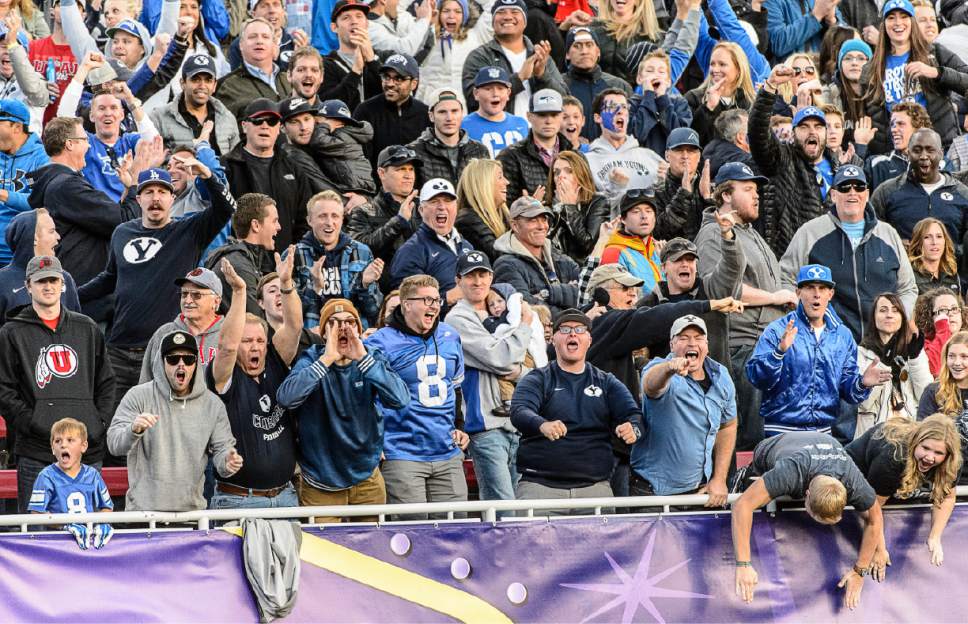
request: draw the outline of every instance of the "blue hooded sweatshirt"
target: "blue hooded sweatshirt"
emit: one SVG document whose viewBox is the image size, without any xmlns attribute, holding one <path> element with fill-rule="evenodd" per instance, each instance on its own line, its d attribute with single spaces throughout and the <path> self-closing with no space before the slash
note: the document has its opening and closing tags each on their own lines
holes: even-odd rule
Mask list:
<svg viewBox="0 0 968 624">
<path fill-rule="evenodd" d="M 17 214 L 30 210 L 27 199 L 30 193 L 28 174 L 49 163 L 49 158 L 38 135 L 31 133 L 18 151 L 12 155 L 0 151 L 0 187 L 8 192 L 7 202 L 0 204 L 0 231 L 6 230 L 12 220 Z M 9 243 L 0 242 L 0 267 L 11 262 L 12 254 Z"/>
<path fill-rule="evenodd" d="M 9 265 L 0 270 L 0 324 L 6 322 L 8 312 L 18 307 L 30 304 L 30 298 L 25 286 L 25 273 L 28 262 L 34 255 L 34 241 L 37 218 L 37 210 L 29 210 L 15 216 L 6 228 L 5 236 L 7 249 L 12 250 L 13 258 Z M 76 285 L 71 275 L 64 271 L 65 290 L 61 298 L 62 306 L 77 313 L 81 311 Z"/>
</svg>

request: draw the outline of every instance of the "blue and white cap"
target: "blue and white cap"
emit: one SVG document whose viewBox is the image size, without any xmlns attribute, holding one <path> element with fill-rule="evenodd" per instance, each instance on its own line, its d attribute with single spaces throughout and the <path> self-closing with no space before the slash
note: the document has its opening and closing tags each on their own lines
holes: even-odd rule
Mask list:
<svg viewBox="0 0 968 624">
<path fill-rule="evenodd" d="M 834 288 L 836 284 L 833 280 L 831 271 L 827 266 L 816 264 L 812 264 L 801 267 L 798 274 L 797 285 L 798 288 L 811 283 L 820 283 Z"/>
<path fill-rule="evenodd" d="M 849 165 L 849 164 L 839 168 L 836 172 L 833 181 L 832 186 L 836 187 L 842 183 L 848 181 L 858 181 L 867 184 L 868 182 L 866 176 L 861 168 L 854 165 Z"/>
<path fill-rule="evenodd" d="M 525 21 L 527 20 L 527 7 L 524 0 L 495 0 L 491 8 L 492 18 L 500 9 L 507 8 L 518 9 L 524 17 Z"/>
<path fill-rule="evenodd" d="M 915 13 L 913 5 L 909 0 L 889 0 L 883 5 L 882 12 L 882 17 L 886 17 L 891 11 L 897 10 L 901 10 L 903 11 L 912 17 L 914 17 Z"/>
<path fill-rule="evenodd" d="M 361 127 L 362 123 L 352 118 L 349 107 L 341 100 L 334 99 L 323 102 L 319 110 L 319 115 L 325 118 L 334 119 L 338 119 L 356 127 Z"/>
<path fill-rule="evenodd" d="M 141 172 L 138 177 L 137 193 L 141 193 L 145 187 L 154 185 L 164 186 L 173 192 L 174 189 L 169 172 L 161 168 L 153 168 Z"/>
<path fill-rule="evenodd" d="M 509 73 L 504 68 L 493 66 L 481 67 L 476 76 L 474 82 L 474 87 L 478 88 L 488 84 L 501 83 L 511 88 L 512 84 Z"/>
<path fill-rule="evenodd" d="M 825 115 L 818 107 L 810 106 L 798 110 L 793 119 L 793 127 L 798 127 L 804 120 L 811 118 L 819 119 L 826 126 L 826 120 Z"/>
<path fill-rule="evenodd" d="M 717 186 L 727 181 L 743 181 L 752 180 L 758 183 L 764 183 L 768 182 L 768 178 L 756 174 L 749 166 L 744 163 L 738 162 L 730 162 L 721 166 L 715 177 L 714 182 Z"/>
</svg>

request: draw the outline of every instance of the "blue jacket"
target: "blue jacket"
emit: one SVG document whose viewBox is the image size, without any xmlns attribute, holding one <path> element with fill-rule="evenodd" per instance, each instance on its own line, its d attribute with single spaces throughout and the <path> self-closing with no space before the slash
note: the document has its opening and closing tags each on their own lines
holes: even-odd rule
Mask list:
<svg viewBox="0 0 968 624">
<path fill-rule="evenodd" d="M 697 381 L 689 377 L 673 376 L 664 394 L 655 400 L 643 394 L 643 436 L 633 447 L 631 453 L 631 466 L 637 474 L 651 483 L 656 495 L 664 496 L 693 491 L 713 475 L 713 450 L 719 430 L 737 417 L 736 394 L 733 382 L 726 367 L 707 356 L 704 365 L 705 372 L 712 385 L 708 391 L 704 391 Z M 668 362 L 676 356 L 671 354 L 663 358 L 655 358 L 645 366 L 643 374 L 654 366 Z"/>
<path fill-rule="evenodd" d="M 694 55 L 699 65 L 703 69 L 704 75 L 708 75 L 708 69 L 713 47 L 721 41 L 731 41 L 738 44 L 743 50 L 749 62 L 752 80 L 755 86 L 765 80 L 771 72 L 771 65 L 759 51 L 739 21 L 728 0 L 709 0 L 708 9 L 719 35 L 719 39 L 713 39 L 709 32 L 709 26 L 704 13 L 701 17 L 698 42 Z M 673 61 L 673 83 L 678 80 Z"/>
<path fill-rule="evenodd" d="M 910 240 L 915 226 L 922 219 L 929 216 L 939 219 L 945 226 L 950 236 L 956 244 L 960 243 L 968 230 L 968 189 L 949 174 L 943 173 L 944 183 L 929 196 L 920 183 L 913 182 L 910 178 L 910 174 L 899 176 L 883 182 L 871 196 L 870 201 L 878 217 L 894 226 L 903 239 Z"/>
<path fill-rule="evenodd" d="M 7 227 L 5 233 L 6 245 L 13 253 L 12 262 L 0 270 L 0 324 L 5 323 L 8 313 L 15 308 L 30 304 L 30 298 L 25 286 L 25 273 L 28 262 L 34 255 L 34 240 L 37 218 L 36 211 L 31 210 L 16 215 Z M 65 290 L 61 297 L 62 306 L 74 312 L 81 312 L 76 285 L 71 275 L 65 271 L 64 276 Z"/>
<path fill-rule="evenodd" d="M 335 33 L 330 29 L 332 12 L 336 4 L 335 0 L 316 0 L 313 2 L 312 29 L 311 45 L 317 49 L 324 56 L 338 47 L 338 40 Z"/>
<path fill-rule="evenodd" d="M 772 322 L 760 337 L 746 366 L 746 373 L 751 383 L 763 393 L 760 413 L 764 420 L 766 435 L 775 435 L 786 431 L 815 430 L 828 433 L 839 415 L 841 399 L 852 404 L 860 403 L 868 397 L 870 390 L 861 384 L 862 376 L 857 367 L 857 346 L 852 335 L 830 306 L 826 310 L 824 328 L 818 341 L 800 303 L 797 309 Z M 787 325 L 792 318 L 798 331 L 793 344 L 786 353 L 780 353 L 777 348 Z"/>
<path fill-rule="evenodd" d="M 811 14 L 814 4 L 814 0 L 765 0 L 763 5 L 767 10 L 767 26 L 770 37 L 771 52 L 776 59 L 782 60 L 796 51 L 819 51 L 825 29 L 821 23 Z M 837 8 L 836 12 L 838 24 L 846 25 L 842 13 Z"/>
<path fill-rule="evenodd" d="M 349 299 L 359 311 L 365 329 L 375 322 L 381 301 L 378 282 L 374 282 L 365 287 L 362 283 L 362 273 L 373 260 L 373 255 L 368 246 L 350 238 L 347 234 L 341 233 L 334 252 L 340 252 L 339 276 L 341 297 Z M 328 297 L 317 293 L 310 271 L 311 267 L 319 258 L 327 255 L 327 251 L 310 230 L 298 242 L 295 249 L 294 282 L 303 305 L 304 327 L 310 329 L 319 325 L 320 312 Z"/>
<path fill-rule="evenodd" d="M 380 350 L 371 347 L 366 356 L 345 366 L 324 366 L 319 360 L 325 349 L 322 345 L 315 345 L 303 352 L 278 390 L 277 398 L 280 405 L 293 411 L 298 420 L 300 465 L 310 484 L 328 488 L 344 489 L 360 483 L 371 475 L 379 462 L 383 446 L 384 426 L 382 413 L 377 409 L 376 400 L 389 409 L 403 409 L 411 401 L 407 385 L 389 366 L 386 358 Z"/>
<path fill-rule="evenodd" d="M 435 278 L 439 283 L 441 296 L 456 286 L 456 265 L 458 256 L 474 249 L 465 239 L 461 238 L 457 246 L 457 255 L 449 248 L 428 225 L 422 222 L 417 230 L 400 248 L 394 256 L 390 268 L 390 289 L 398 288 L 403 279 L 411 275 L 426 274 Z"/>
<path fill-rule="evenodd" d="M 0 231 L 5 230 L 14 216 L 30 209 L 28 202 L 31 178 L 26 175 L 49 163 L 49 158 L 38 135 L 31 133 L 19 150 L 13 155 L 0 151 L 0 187 L 8 192 L 8 200 L 4 203 L 0 203 Z M 4 242 L 0 242 L 0 266 L 8 264 L 12 257 L 11 248 Z"/>
<path fill-rule="evenodd" d="M 669 93 L 657 98 L 654 92 L 650 91 L 641 96 L 634 96 L 632 99 L 629 126 L 630 133 L 638 139 L 640 146 L 648 148 L 661 155 L 665 154 L 667 138 L 671 131 L 680 127 L 690 127 L 693 119 L 692 111 L 684 97 L 674 93 L 670 89 Z"/>
<path fill-rule="evenodd" d="M 230 19 L 225 4 L 220 0 L 201 0 L 199 9 L 206 36 L 210 42 L 217 43 L 229 35 Z M 155 33 L 161 14 L 163 0 L 145 0 L 139 21 L 147 27 L 151 33 Z"/>
</svg>

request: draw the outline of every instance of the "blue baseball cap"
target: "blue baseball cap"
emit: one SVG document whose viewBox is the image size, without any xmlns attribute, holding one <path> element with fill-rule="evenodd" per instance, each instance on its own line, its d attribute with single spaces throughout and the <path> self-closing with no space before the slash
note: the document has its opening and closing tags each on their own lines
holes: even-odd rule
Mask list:
<svg viewBox="0 0 968 624">
<path fill-rule="evenodd" d="M 5 121 L 14 121 L 28 126 L 30 122 L 30 115 L 26 106 L 20 101 L 12 99 L 4 99 L 0 101 L 0 120 Z"/>
<path fill-rule="evenodd" d="M 827 266 L 816 264 L 812 264 L 801 267 L 798 274 L 797 285 L 798 288 L 810 283 L 820 283 L 834 288 L 836 285 L 832 278 L 831 270 Z"/>
<path fill-rule="evenodd" d="M 794 128 L 798 126 L 807 119 L 812 118 L 819 119 L 826 126 L 826 119 L 824 113 L 818 108 L 814 106 L 809 106 L 797 111 L 794 117 L 792 124 Z"/>
<path fill-rule="evenodd" d="M 728 181 L 744 181 L 751 180 L 760 183 L 764 183 L 768 182 L 768 178 L 755 174 L 751 168 L 744 163 L 738 162 L 731 162 L 722 165 L 715 176 L 714 183 L 718 185 Z"/>
<path fill-rule="evenodd" d="M 109 38 L 114 36 L 115 33 L 119 31 L 125 32 L 141 40 L 142 40 L 142 35 L 135 21 L 130 19 L 127 19 L 120 22 L 114 27 L 107 29 L 106 33 Z"/>
<path fill-rule="evenodd" d="M 693 129 L 685 127 L 681 127 L 673 130 L 669 135 L 667 140 L 666 149 L 669 150 L 684 146 L 694 147 L 697 149 L 701 149 L 700 139 L 698 133 Z"/>
<path fill-rule="evenodd" d="M 400 53 L 395 53 L 386 59 L 381 66 L 380 74 L 387 70 L 393 70 L 403 77 L 414 79 L 419 78 L 419 66 L 414 58 L 408 54 Z"/>
<path fill-rule="evenodd" d="M 882 9 L 882 17 L 886 17 L 891 11 L 897 10 L 901 10 L 908 14 L 909 16 L 914 17 L 915 13 L 913 5 L 909 0 L 888 0 L 884 5 Z"/>
<path fill-rule="evenodd" d="M 154 185 L 164 186 L 173 193 L 174 189 L 169 172 L 161 168 L 152 168 L 139 173 L 137 191 L 140 194 L 146 187 Z"/>
<path fill-rule="evenodd" d="M 362 123 L 352 118 L 351 112 L 346 104 L 340 100 L 326 100 L 321 106 L 319 110 L 319 116 L 330 119 L 338 119 L 356 127 L 361 127 Z"/>
<path fill-rule="evenodd" d="M 182 77 L 186 79 L 201 73 L 207 73 L 213 77 L 217 77 L 216 65 L 212 57 L 206 54 L 197 54 L 189 57 L 184 63 L 182 67 Z"/>
<path fill-rule="evenodd" d="M 474 81 L 474 87 L 477 88 L 490 84 L 499 83 L 511 87 L 512 83 L 509 73 L 503 68 L 492 66 L 487 66 L 480 69 L 477 74 Z"/>
<path fill-rule="evenodd" d="M 844 182 L 851 181 L 858 181 L 863 183 L 866 185 L 868 182 L 862 169 L 854 165 L 846 165 L 841 167 L 837 170 L 833 180 L 832 186 L 836 188 L 839 185 Z"/>
</svg>

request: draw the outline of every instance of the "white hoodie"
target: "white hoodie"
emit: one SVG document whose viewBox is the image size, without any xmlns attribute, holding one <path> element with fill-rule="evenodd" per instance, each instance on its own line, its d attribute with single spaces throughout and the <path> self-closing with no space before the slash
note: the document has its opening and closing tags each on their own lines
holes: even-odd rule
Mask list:
<svg viewBox="0 0 968 624">
<path fill-rule="evenodd" d="M 658 168 L 663 159 L 651 149 L 640 147 L 638 141 L 632 136 L 627 136 L 625 143 L 616 149 L 603 135 L 591 143 L 585 155 L 598 191 L 605 193 L 613 202 L 627 189 L 649 188 L 656 183 Z M 611 173 L 618 168 L 630 179 L 626 185 L 620 185 L 611 180 Z"/>
</svg>

